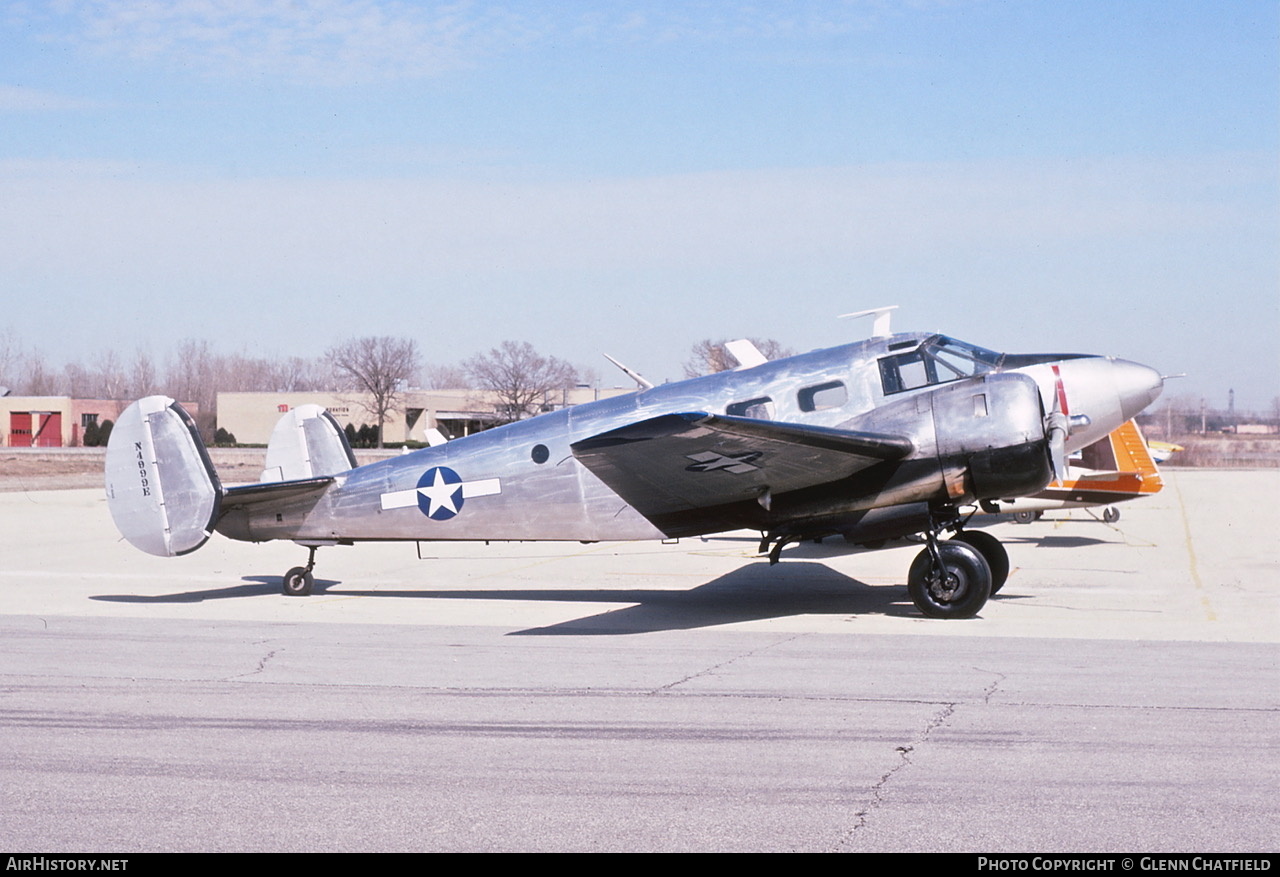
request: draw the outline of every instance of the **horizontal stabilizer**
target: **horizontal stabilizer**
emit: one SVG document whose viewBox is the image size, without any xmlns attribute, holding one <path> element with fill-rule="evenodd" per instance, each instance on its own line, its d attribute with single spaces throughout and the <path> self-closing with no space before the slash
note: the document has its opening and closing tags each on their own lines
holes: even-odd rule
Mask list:
<svg viewBox="0 0 1280 877">
<path fill-rule="evenodd" d="M 159 556 L 176 556 L 196 550 L 208 539 L 220 511 L 221 485 L 191 417 L 177 402 L 165 396 L 150 396 L 133 403 L 119 417 L 110 436 L 106 458 L 106 488 L 108 507 L 116 526 L 127 541 L 144 552 Z"/>
<path fill-rule="evenodd" d="M 264 469 L 259 480 L 264 483 L 302 480 L 339 474 L 355 467 L 356 462 L 345 434 L 336 421 L 321 405 L 307 404 L 290 409 L 277 423 L 269 440 Z"/>
<path fill-rule="evenodd" d="M 323 477 L 274 482 L 238 485 L 226 488 L 224 492 L 223 507 L 228 510 L 266 503 L 293 500 L 310 495 L 323 493 L 335 480 L 331 475 Z"/>
</svg>

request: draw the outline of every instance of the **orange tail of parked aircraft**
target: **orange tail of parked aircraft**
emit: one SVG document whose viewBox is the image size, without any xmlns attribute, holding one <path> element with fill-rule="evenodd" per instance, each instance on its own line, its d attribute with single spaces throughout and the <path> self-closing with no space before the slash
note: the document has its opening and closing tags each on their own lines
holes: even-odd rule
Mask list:
<svg viewBox="0 0 1280 877">
<path fill-rule="evenodd" d="M 1111 507 L 1113 503 L 1158 493 L 1163 486 L 1157 466 L 1136 423 L 1130 420 L 1101 440 L 1082 449 L 1078 457 L 1069 461 L 1068 477 L 1061 483 L 1056 482 L 1035 495 L 988 504 L 984 510 L 1013 515 L 1021 523 L 1030 523 L 1047 510 L 1107 506 L 1102 518 L 1109 523 L 1119 520 L 1119 511 Z"/>
</svg>

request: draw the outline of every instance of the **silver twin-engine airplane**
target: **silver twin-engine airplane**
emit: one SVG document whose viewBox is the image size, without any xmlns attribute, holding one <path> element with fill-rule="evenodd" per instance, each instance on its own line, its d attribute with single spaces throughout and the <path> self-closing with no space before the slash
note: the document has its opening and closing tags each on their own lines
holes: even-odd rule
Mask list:
<svg viewBox="0 0 1280 877">
<path fill-rule="evenodd" d="M 107 500 L 117 527 L 129 542 L 152 555 L 175 556 L 197 550 L 215 530 L 237 541 L 292 540 L 311 550 L 307 562 L 284 575 L 284 594 L 309 595 L 316 548 L 376 540 L 642 540 L 684 537 L 748 528 L 762 533 L 761 549 L 775 563 L 786 544 L 835 535 L 864 546 L 923 532 L 927 543 L 908 571 L 908 593 L 923 615 L 958 619 L 976 615 L 1009 574 L 1009 556 L 991 534 L 963 529 L 969 505 L 1035 494 L 1065 472 L 1065 454 L 1099 440 L 1147 407 L 1162 392 L 1162 375 L 1147 366 L 1110 357 L 1072 354 L 1005 355 L 934 333 L 892 334 L 773 361 L 738 351 L 741 368 L 681 382 L 642 387 L 638 392 L 559 410 L 358 468 L 338 423 L 319 406 L 302 406 L 286 413 L 272 434 L 261 483 L 222 487 L 189 415 L 171 398 L 152 395 L 125 410 L 110 437 L 106 466 Z"/>
</svg>

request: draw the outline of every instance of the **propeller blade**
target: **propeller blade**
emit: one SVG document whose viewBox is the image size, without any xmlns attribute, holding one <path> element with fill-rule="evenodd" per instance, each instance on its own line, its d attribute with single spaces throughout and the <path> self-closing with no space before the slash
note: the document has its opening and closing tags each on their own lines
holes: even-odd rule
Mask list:
<svg viewBox="0 0 1280 877">
<path fill-rule="evenodd" d="M 1067 475 L 1067 468 L 1065 444 L 1068 433 L 1068 420 L 1066 415 L 1056 409 L 1048 415 L 1045 420 L 1049 450 L 1055 481 L 1059 484 L 1064 483 Z"/>
<path fill-rule="evenodd" d="M 1064 485 L 1067 474 L 1065 442 L 1070 430 L 1070 417 L 1067 404 L 1064 383 L 1058 366 L 1054 364 L 1052 368 L 1055 378 L 1055 391 L 1053 395 L 1053 410 L 1045 417 L 1045 431 L 1048 442 L 1051 463 L 1056 483 Z"/>
</svg>

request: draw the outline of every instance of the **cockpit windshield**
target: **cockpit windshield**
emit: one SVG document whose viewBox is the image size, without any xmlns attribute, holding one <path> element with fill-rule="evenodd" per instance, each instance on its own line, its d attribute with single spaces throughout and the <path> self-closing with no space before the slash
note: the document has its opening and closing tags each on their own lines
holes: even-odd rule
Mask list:
<svg viewBox="0 0 1280 877">
<path fill-rule="evenodd" d="M 879 363 L 885 396 L 921 387 L 950 382 L 991 372 L 999 368 L 1004 355 L 941 335 L 934 335 L 912 350 L 880 359 Z"/>
</svg>

